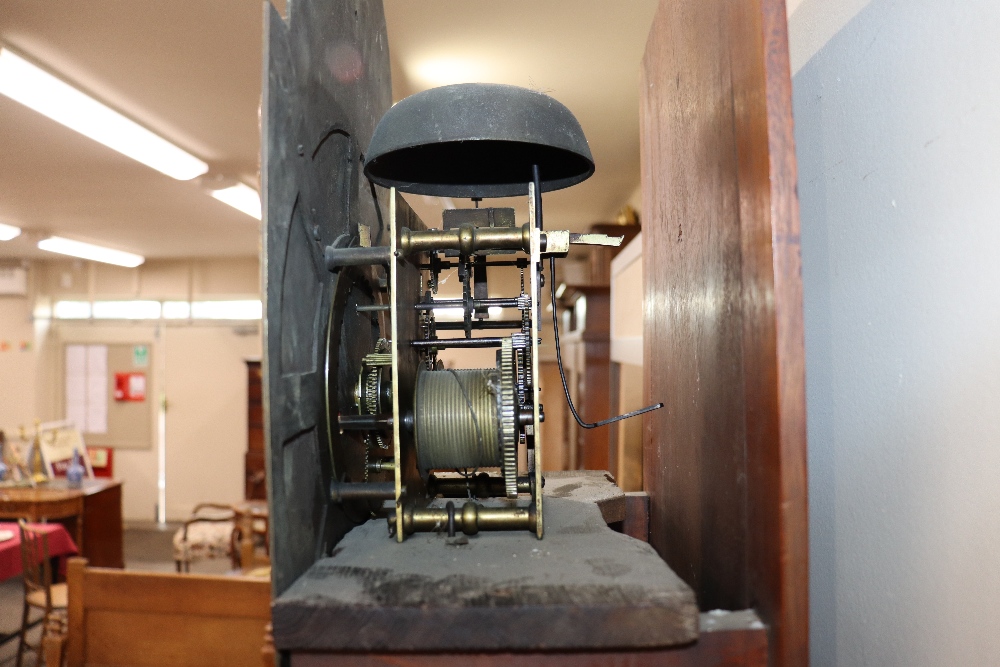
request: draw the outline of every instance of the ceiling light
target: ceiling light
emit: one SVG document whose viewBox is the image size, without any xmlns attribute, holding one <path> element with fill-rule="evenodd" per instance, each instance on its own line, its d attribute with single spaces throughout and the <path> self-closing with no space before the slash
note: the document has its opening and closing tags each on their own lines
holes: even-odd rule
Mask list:
<svg viewBox="0 0 1000 667">
<path fill-rule="evenodd" d="M 258 220 L 261 220 L 262 215 L 260 198 L 258 192 L 252 188 L 240 182 L 239 184 L 211 192 L 212 196 L 218 200 Z"/>
<path fill-rule="evenodd" d="M 11 225 L 0 223 L 0 241 L 8 241 L 15 238 L 21 234 L 21 228 Z"/>
<path fill-rule="evenodd" d="M 129 119 L 6 49 L 0 49 L 0 93 L 108 147 L 178 180 L 189 180 L 207 172 L 209 166 L 204 162 Z"/>
<path fill-rule="evenodd" d="M 38 242 L 37 247 L 42 250 L 105 263 L 132 268 L 139 266 L 144 262 L 144 257 L 139 255 L 58 237 L 51 237 Z"/>
</svg>

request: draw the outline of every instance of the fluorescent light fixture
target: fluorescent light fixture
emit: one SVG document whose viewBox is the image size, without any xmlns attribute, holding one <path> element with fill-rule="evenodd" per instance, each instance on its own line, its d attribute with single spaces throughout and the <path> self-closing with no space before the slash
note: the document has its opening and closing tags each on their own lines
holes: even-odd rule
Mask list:
<svg viewBox="0 0 1000 667">
<path fill-rule="evenodd" d="M 178 180 L 189 180 L 208 172 L 206 163 L 52 75 L 6 49 L 0 49 L 0 93 L 87 137 Z"/>
<path fill-rule="evenodd" d="M 262 300 L 252 300 L 208 301 L 196 301 L 191 304 L 191 318 L 196 319 L 237 320 L 262 320 Z"/>
<path fill-rule="evenodd" d="M 8 241 L 13 239 L 20 235 L 22 230 L 18 227 L 11 225 L 0 223 L 0 241 Z"/>
<path fill-rule="evenodd" d="M 56 301 L 53 312 L 54 317 L 58 319 L 88 319 L 91 315 L 91 304 L 87 301 Z"/>
<path fill-rule="evenodd" d="M 125 301 L 97 301 L 93 303 L 92 313 L 93 319 L 134 319 L 138 320 L 153 319 L 160 319 L 161 305 L 159 301 L 143 300 L 127 300 Z"/>
<path fill-rule="evenodd" d="M 164 301 L 162 309 L 162 317 L 165 319 L 189 319 L 191 311 L 191 306 L 190 302 L 184 301 Z"/>
<path fill-rule="evenodd" d="M 239 184 L 226 188 L 214 191 L 211 193 L 214 198 L 258 220 L 262 219 L 261 202 L 258 192 L 252 188 L 240 182 Z"/>
<path fill-rule="evenodd" d="M 51 237 L 38 242 L 37 247 L 42 250 L 105 263 L 132 268 L 139 266 L 145 261 L 143 256 L 59 237 Z"/>
</svg>

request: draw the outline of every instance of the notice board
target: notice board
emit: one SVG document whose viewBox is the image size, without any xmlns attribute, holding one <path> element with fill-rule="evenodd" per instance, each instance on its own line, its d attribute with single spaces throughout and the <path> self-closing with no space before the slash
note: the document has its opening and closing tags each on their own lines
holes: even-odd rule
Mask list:
<svg viewBox="0 0 1000 667">
<path fill-rule="evenodd" d="M 64 349 L 64 410 L 66 419 L 72 422 L 83 435 L 87 445 L 119 448 L 146 449 L 152 447 L 155 406 L 155 393 L 151 390 L 152 352 L 149 343 L 134 343 L 88 344 L 68 343 Z"/>
</svg>

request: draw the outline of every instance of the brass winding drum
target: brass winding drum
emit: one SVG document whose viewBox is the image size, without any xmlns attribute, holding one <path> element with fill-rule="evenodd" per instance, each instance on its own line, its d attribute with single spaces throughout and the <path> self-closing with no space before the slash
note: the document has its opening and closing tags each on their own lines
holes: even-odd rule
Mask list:
<svg viewBox="0 0 1000 667">
<path fill-rule="evenodd" d="M 450 369 L 446 370 L 425 370 L 418 375 L 415 397 L 414 422 L 418 466 L 420 470 L 500 467 L 502 460 L 498 419 L 499 375 L 496 369 Z"/>
</svg>

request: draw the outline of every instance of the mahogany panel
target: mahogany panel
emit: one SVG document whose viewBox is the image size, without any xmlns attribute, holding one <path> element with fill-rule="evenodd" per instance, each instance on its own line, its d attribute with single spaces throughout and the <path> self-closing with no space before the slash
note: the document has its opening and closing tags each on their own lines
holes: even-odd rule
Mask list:
<svg viewBox="0 0 1000 667">
<path fill-rule="evenodd" d="M 741 27 L 740 38 L 731 40 L 738 151 L 741 220 L 761 221 L 742 225 L 744 345 L 747 446 L 748 601 L 772 627 L 773 664 L 780 665 L 808 665 L 808 527 L 805 368 L 799 215 L 785 2 L 766 0 L 758 3 L 728 3 L 731 25 Z"/>
<path fill-rule="evenodd" d="M 621 465 L 619 453 L 620 432 L 617 423 L 608 428 L 608 456 L 607 469 L 615 478 L 618 484 L 622 484 L 620 469 Z M 609 397 L 609 415 L 623 414 L 620 409 L 621 373 L 620 364 L 610 360 L 608 373 Z"/>
<path fill-rule="evenodd" d="M 585 339 L 582 344 L 585 352 L 585 364 L 583 370 L 579 397 L 574 397 L 580 417 L 588 422 L 600 421 L 610 417 L 610 342 L 594 342 Z M 577 428 L 579 452 L 578 461 L 582 462 L 581 470 L 609 470 L 610 437 L 611 429 L 606 426 L 590 429 Z"/>
<path fill-rule="evenodd" d="M 667 408 L 647 416 L 644 425 L 644 486 L 650 497 L 650 541 L 677 572 L 695 588 L 702 608 L 754 606 L 771 629 L 771 665 L 808 665 L 808 591 L 804 363 L 798 213 L 785 10 L 782 0 L 674 0 L 660 3 L 643 60 L 642 149 L 644 227 L 646 402 L 664 401 Z"/>
<path fill-rule="evenodd" d="M 82 524 L 83 540 L 81 547 L 81 555 L 88 559 L 94 566 L 110 568 L 124 568 L 122 493 L 121 482 L 110 482 L 102 485 L 98 490 L 84 495 Z"/>
<path fill-rule="evenodd" d="M 649 495 L 645 492 L 626 492 L 625 497 L 625 518 L 622 524 L 622 533 L 645 542 L 649 542 Z"/>
<path fill-rule="evenodd" d="M 606 286 L 583 286 L 574 288 L 586 298 L 586 320 L 582 325 L 582 337 L 578 344 L 582 347 L 583 355 L 579 386 L 573 397 L 578 413 L 585 422 L 597 422 L 610 417 L 610 289 Z M 609 470 L 609 427 L 590 429 L 576 428 L 578 453 L 576 459 L 582 470 Z"/>
<path fill-rule="evenodd" d="M 682 0 L 662 3 L 654 19 L 643 62 L 641 119 L 644 228 L 644 358 L 647 367 L 645 404 L 664 402 L 666 407 L 644 417 L 644 487 L 651 497 L 650 542 L 696 591 L 702 609 L 746 607 L 746 453 L 741 304 L 742 292 L 740 216 L 727 25 L 723 15 L 726 3 L 719 0 Z"/>
<path fill-rule="evenodd" d="M 246 360 L 248 376 L 247 388 L 248 392 L 248 444 L 245 456 L 245 500 L 266 500 L 266 490 L 265 433 L 263 416 L 262 383 L 262 375 L 261 362 L 256 360 Z"/>
</svg>

